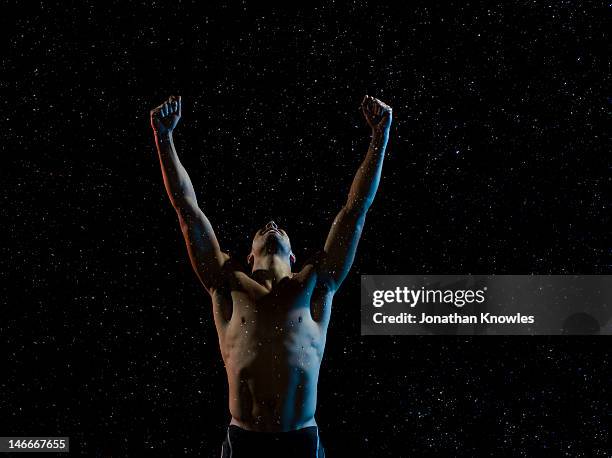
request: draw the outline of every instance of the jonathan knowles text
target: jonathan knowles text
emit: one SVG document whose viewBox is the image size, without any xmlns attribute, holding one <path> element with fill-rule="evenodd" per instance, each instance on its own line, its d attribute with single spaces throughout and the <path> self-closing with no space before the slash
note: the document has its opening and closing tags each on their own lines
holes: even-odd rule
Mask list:
<svg viewBox="0 0 612 458">
<path fill-rule="evenodd" d="M 445 289 L 428 289 L 424 287 L 417 289 L 411 289 L 407 287 L 396 287 L 395 289 L 385 290 L 375 290 L 372 294 L 372 305 L 377 308 L 381 308 L 386 304 L 404 304 L 412 309 L 419 304 L 448 304 L 460 309 L 467 304 L 482 304 L 486 299 L 486 287 L 479 289 L 463 289 L 457 290 Z M 532 324 L 536 321 L 533 315 L 525 315 L 518 313 L 511 315 L 497 315 L 489 313 L 469 314 L 460 314 L 456 312 L 448 314 L 438 315 L 423 313 L 418 314 L 406 312 L 387 314 L 377 310 L 372 316 L 373 322 L 377 324 L 504 324 Z"/>
</svg>

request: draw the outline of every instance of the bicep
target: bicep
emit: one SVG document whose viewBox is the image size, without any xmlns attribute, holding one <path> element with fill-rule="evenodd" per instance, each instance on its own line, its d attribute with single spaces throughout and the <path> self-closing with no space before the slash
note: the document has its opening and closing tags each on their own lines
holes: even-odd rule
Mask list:
<svg viewBox="0 0 612 458">
<path fill-rule="evenodd" d="M 179 220 L 181 229 L 193 269 L 205 288 L 209 291 L 220 283 L 222 272 L 222 267 L 229 256 L 222 252 L 214 231 L 210 222 L 200 208 L 195 205 L 189 205 L 176 210 Z"/>
<path fill-rule="evenodd" d="M 327 281 L 334 290 L 338 288 L 348 273 L 352 265 L 365 220 L 366 211 L 354 211 L 344 207 L 336 217 L 333 223 L 326 241 L 324 251 L 324 257 L 321 264 L 320 273 L 321 279 Z"/>
</svg>

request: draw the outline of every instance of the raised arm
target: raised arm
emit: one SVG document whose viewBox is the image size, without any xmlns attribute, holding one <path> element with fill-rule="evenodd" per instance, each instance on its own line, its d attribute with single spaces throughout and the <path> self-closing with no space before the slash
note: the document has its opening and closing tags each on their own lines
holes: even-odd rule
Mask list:
<svg viewBox="0 0 612 458">
<path fill-rule="evenodd" d="M 209 293 L 218 285 L 221 277 L 221 269 L 228 256 L 221 252 L 216 236 L 208 219 L 198 206 L 196 195 L 189 176 L 179 159 L 173 141 L 173 132 L 181 116 L 181 97 L 172 96 L 165 102 L 151 111 L 150 115 L 165 186 L 170 201 L 176 211 L 192 265 L 196 274 Z"/>
<path fill-rule="evenodd" d="M 371 142 L 366 155 L 354 178 L 346 203 L 335 218 L 325 244 L 323 260 L 320 269 L 320 278 L 326 283 L 328 288 L 333 291 L 337 290 L 348 273 L 352 264 L 368 210 L 374 199 L 379 184 L 386 147 L 389 135 L 389 130 L 392 120 L 392 109 L 378 99 L 365 95 L 361 107 L 365 118 L 372 130 Z"/>
</svg>

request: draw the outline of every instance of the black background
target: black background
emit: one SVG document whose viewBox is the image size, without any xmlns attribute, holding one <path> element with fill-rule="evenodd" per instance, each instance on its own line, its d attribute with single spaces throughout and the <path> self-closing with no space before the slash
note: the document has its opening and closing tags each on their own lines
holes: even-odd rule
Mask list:
<svg viewBox="0 0 612 458">
<path fill-rule="evenodd" d="M 66 1 L 62 7 L 21 5 L 22 15 L 13 18 L 3 66 L 2 216 L 5 221 L 1 260 L 4 285 L 1 328 L 7 356 L 1 371 L 1 435 L 70 435 L 73 450 L 95 456 L 150 454 L 217 456 L 229 420 L 226 382 L 208 298 L 192 272 L 174 211 L 166 198 L 147 113 L 171 93 L 183 95 L 183 117 L 175 135 L 178 152 L 195 185 L 200 204 L 212 222 L 224 249 L 246 259 L 252 233 L 270 217 L 288 230 L 299 264 L 322 245 L 368 145 L 369 133 L 357 107 L 365 93 L 376 96 L 394 107 L 394 121 L 379 193 L 369 214 L 354 268 L 336 297 L 319 384 L 318 424 L 329 456 L 413 456 L 446 452 L 458 456 L 511 452 L 525 456 L 547 448 L 568 456 L 605 454 L 610 416 L 610 345 L 604 338 L 551 338 L 360 337 L 359 325 L 359 274 L 604 274 L 610 272 L 609 229 L 610 150 L 603 122 L 609 123 L 609 38 L 603 30 L 607 4 L 518 3 L 493 5 L 413 3 L 404 8 L 366 2 L 331 2 L 298 10 L 277 7 L 265 10 L 242 3 L 195 8 L 191 2 L 81 5 Z"/>
</svg>

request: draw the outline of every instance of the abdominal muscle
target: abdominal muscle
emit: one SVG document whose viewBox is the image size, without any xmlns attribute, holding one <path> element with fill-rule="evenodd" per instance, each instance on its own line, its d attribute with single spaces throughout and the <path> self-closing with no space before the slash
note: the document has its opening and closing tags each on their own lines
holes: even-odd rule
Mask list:
<svg viewBox="0 0 612 458">
<path fill-rule="evenodd" d="M 317 323 L 312 320 L 309 310 L 304 308 L 287 312 L 281 323 L 278 316 L 265 317 L 266 313 L 234 313 L 232 319 L 220 336 L 220 344 L 228 378 L 229 390 L 229 407 L 232 418 L 230 423 L 247 430 L 267 432 L 278 432 L 294 430 L 316 425 L 315 417 L 318 376 L 323 353 L 324 339 Z"/>
</svg>

